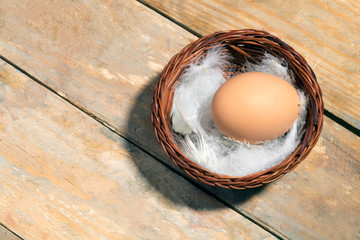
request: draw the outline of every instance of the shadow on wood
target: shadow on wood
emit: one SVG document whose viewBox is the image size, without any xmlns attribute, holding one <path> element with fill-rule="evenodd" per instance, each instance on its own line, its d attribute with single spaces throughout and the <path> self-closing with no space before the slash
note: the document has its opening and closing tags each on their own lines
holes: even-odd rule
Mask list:
<svg viewBox="0 0 360 240">
<path fill-rule="evenodd" d="M 152 156 L 152 161 L 140 159 L 138 154 L 132 153 L 132 159 L 138 168 L 139 171 L 144 177 L 152 188 L 160 193 L 174 204 L 181 205 L 186 205 L 194 209 L 200 209 L 209 210 L 221 207 L 229 207 L 229 204 L 223 201 L 220 196 L 224 196 L 228 199 L 230 198 L 232 203 L 242 203 L 250 200 L 255 195 L 264 190 L 266 186 L 253 189 L 239 190 L 225 189 L 217 187 L 213 187 L 202 183 L 192 178 L 180 169 L 168 158 L 155 137 L 150 117 L 151 113 L 151 102 L 154 88 L 160 76 L 159 72 L 149 83 L 138 96 L 132 108 L 129 112 L 127 128 L 125 137 L 130 140 L 129 145 L 134 144 Z M 211 204 L 198 198 L 201 196 L 188 191 L 189 189 L 188 184 L 184 181 L 179 182 L 174 176 L 174 174 L 168 174 L 169 171 L 180 175 L 193 184 L 218 200 L 224 204 Z M 164 168 L 156 168 L 155 159 L 167 167 Z"/>
</svg>

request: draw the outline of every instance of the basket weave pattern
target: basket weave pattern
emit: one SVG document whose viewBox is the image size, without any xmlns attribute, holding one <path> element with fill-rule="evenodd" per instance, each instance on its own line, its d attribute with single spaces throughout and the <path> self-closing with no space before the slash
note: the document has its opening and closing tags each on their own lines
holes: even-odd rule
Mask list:
<svg viewBox="0 0 360 240">
<path fill-rule="evenodd" d="M 155 88 L 152 103 L 152 111 L 151 118 L 153 123 L 155 134 L 158 140 L 166 153 L 174 163 L 192 177 L 209 185 L 227 188 L 240 189 L 257 187 L 276 180 L 294 169 L 300 162 L 306 158 L 316 143 L 322 130 L 323 122 L 323 113 L 324 109 L 321 90 L 318 84 L 314 73 L 304 58 L 291 47 L 276 37 L 264 31 L 247 29 L 243 30 L 233 30 L 217 32 L 201 38 L 188 45 L 172 58 L 163 70 L 160 78 Z M 279 164 L 266 170 L 242 177 L 236 177 L 218 174 L 212 172 L 202 167 L 188 159 L 179 149 L 172 138 L 171 129 L 171 120 L 170 116 L 174 91 L 177 81 L 179 80 L 189 64 L 205 55 L 207 50 L 217 46 L 222 46 L 233 57 L 231 69 L 235 69 L 240 70 L 245 61 L 255 61 L 261 58 L 265 52 L 269 53 L 279 58 L 283 58 L 288 64 L 291 73 L 295 78 L 297 87 L 302 88 L 309 99 L 308 104 L 308 111 L 306 127 L 306 131 L 303 136 L 299 145 L 293 153 Z"/>
</svg>

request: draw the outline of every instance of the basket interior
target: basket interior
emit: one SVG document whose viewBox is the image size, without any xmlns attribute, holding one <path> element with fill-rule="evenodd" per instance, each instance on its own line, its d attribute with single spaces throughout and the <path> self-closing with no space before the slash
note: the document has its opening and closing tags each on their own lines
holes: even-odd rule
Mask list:
<svg viewBox="0 0 360 240">
<path fill-rule="evenodd" d="M 274 36 L 262 31 L 250 30 L 235 30 L 231 31 L 219 32 L 200 39 L 190 44 L 172 58 L 163 71 L 159 81 L 155 88 L 153 101 L 152 118 L 156 135 L 159 141 L 167 154 L 174 162 L 177 165 L 190 175 L 199 180 L 208 184 L 228 188 L 235 188 L 239 189 L 258 186 L 275 180 L 293 169 L 307 156 L 319 137 L 322 127 L 322 121 L 323 105 L 320 88 L 318 84 L 314 73 L 307 63 L 305 59 L 292 48 Z M 189 64 L 197 60 L 206 54 L 209 49 L 221 46 L 231 57 L 232 55 L 231 64 L 225 74 L 231 74 L 241 71 L 246 61 L 255 63 L 260 61 L 265 52 L 269 53 L 279 58 L 283 58 L 287 62 L 290 73 L 295 81 L 296 87 L 301 88 L 305 93 L 308 99 L 308 113 L 306 117 L 305 133 L 303 135 L 300 144 L 292 154 L 279 164 L 269 169 L 243 177 L 236 177 L 221 175 L 211 172 L 186 158 L 181 152 L 172 139 L 171 132 L 171 113 L 173 96 L 176 85 Z"/>
</svg>

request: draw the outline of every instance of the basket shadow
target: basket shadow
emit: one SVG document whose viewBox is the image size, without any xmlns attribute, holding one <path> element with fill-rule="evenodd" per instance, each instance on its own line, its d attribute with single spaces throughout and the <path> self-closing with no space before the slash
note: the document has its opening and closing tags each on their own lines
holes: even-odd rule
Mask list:
<svg viewBox="0 0 360 240">
<path fill-rule="evenodd" d="M 250 200 L 254 196 L 263 191 L 266 186 L 250 189 L 241 190 L 225 189 L 218 187 L 213 187 L 198 181 L 189 176 L 175 165 L 166 155 L 157 140 L 155 136 L 150 118 L 151 112 L 151 103 L 153 90 L 160 76 L 160 72 L 157 76 L 153 77 L 147 86 L 145 86 L 137 97 L 129 112 L 125 138 L 129 140 L 127 141 L 130 156 L 142 177 L 145 181 L 151 191 L 156 191 L 162 195 L 169 202 L 176 205 L 184 205 L 193 209 L 202 210 L 209 210 L 228 207 L 230 205 L 240 205 Z M 141 149 L 134 150 L 134 144 Z"/>
</svg>

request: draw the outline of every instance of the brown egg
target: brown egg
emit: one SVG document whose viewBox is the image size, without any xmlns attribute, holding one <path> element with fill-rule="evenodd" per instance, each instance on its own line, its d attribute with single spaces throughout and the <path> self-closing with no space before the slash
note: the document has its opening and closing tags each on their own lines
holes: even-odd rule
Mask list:
<svg viewBox="0 0 360 240">
<path fill-rule="evenodd" d="M 289 83 L 283 79 L 270 74 L 258 72 L 246 72 L 238 75 L 230 79 L 221 86 L 214 95 L 212 102 L 211 111 L 214 122 L 217 127 L 222 133 L 230 138 L 254 144 L 272 140 L 279 137 L 289 130 L 298 116 L 300 109 L 300 98 L 295 88 Z"/>
</svg>

